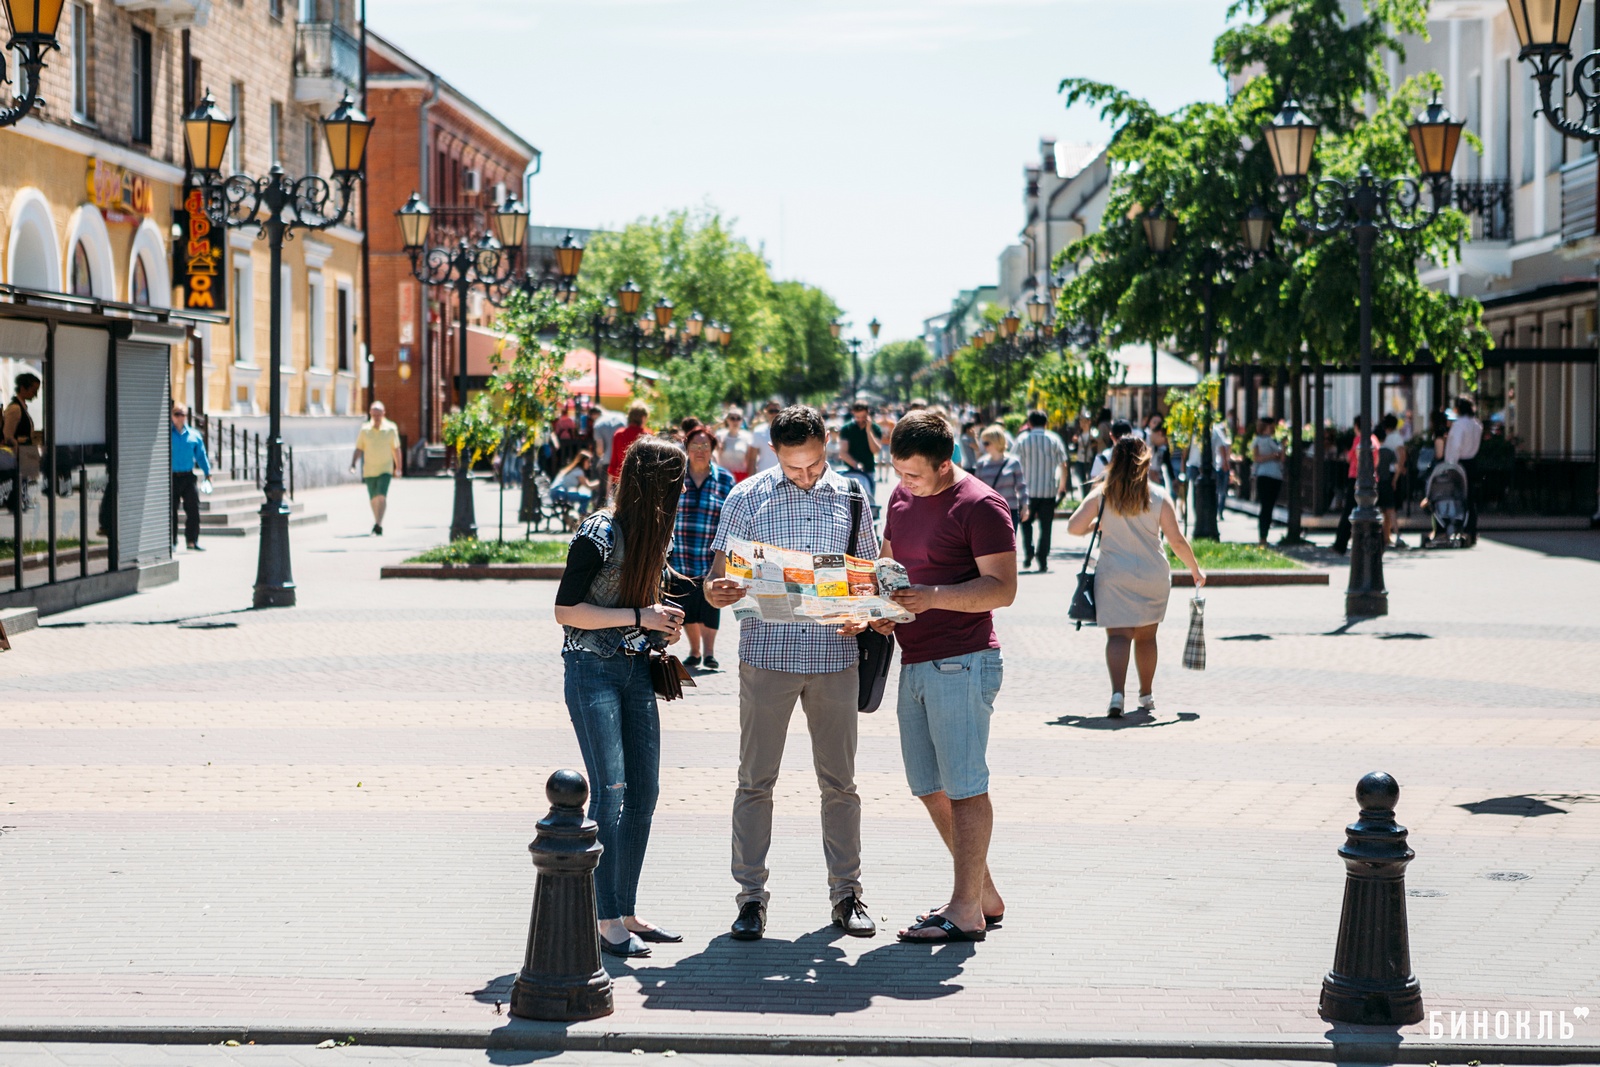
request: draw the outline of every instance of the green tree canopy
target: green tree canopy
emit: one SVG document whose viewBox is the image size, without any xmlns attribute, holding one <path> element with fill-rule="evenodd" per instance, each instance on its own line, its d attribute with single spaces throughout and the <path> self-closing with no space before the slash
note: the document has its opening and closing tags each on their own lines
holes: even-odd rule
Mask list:
<svg viewBox="0 0 1600 1067">
<path fill-rule="evenodd" d="M 1350 234 L 1308 237 L 1285 212 L 1259 128 L 1292 96 L 1323 127 L 1312 177 L 1353 178 L 1363 162 L 1384 178 L 1417 173 L 1405 127 L 1439 79 L 1429 72 L 1392 90 L 1383 66 L 1386 48 L 1403 54 L 1402 35 L 1426 33 L 1427 0 L 1368 0 L 1366 20 L 1349 26 L 1338 0 L 1238 0 L 1230 14 L 1254 20 L 1227 30 L 1216 42 L 1215 59 L 1230 74 L 1258 71 L 1227 104 L 1196 103 L 1166 115 L 1115 87 L 1075 78 L 1061 83 L 1068 104 L 1094 104 L 1117 127 L 1110 151 L 1117 170 L 1103 228 L 1066 248 L 1056 266 L 1082 265 L 1065 288 L 1059 312 L 1097 325 L 1110 347 L 1133 342 L 1170 344 L 1191 354 L 1204 350 L 1207 334 L 1205 298 L 1210 287 L 1214 339 L 1234 359 L 1296 365 L 1307 351 L 1332 365 L 1354 361 L 1358 347 L 1356 248 Z M 1466 217 L 1448 207 L 1429 225 L 1411 234 L 1380 234 L 1374 262 L 1374 349 L 1379 358 L 1410 361 L 1425 353 L 1469 372 L 1478 366 L 1487 343 L 1477 301 L 1431 290 L 1417 276 L 1418 261 L 1450 262 L 1469 233 Z M 1253 208 L 1264 209 L 1279 222 L 1273 253 L 1255 258 L 1245 256 L 1238 223 Z M 1157 209 L 1178 223 L 1173 248 L 1160 256 L 1149 250 L 1144 231 L 1144 214 Z"/>
<path fill-rule="evenodd" d="M 718 354 L 726 393 L 717 401 L 748 400 L 778 392 L 795 398 L 837 388 L 841 356 L 826 327 L 840 310 L 823 291 L 794 281 L 774 282 L 762 254 L 733 232 L 732 223 L 710 207 L 636 220 L 616 232 L 597 234 L 590 242 L 580 278 L 580 293 L 602 303 L 630 280 L 642 289 L 641 312 L 646 313 L 662 297 L 673 303 L 678 324 L 694 310 L 732 327 L 732 343 Z M 661 353 L 642 354 L 641 361 L 675 375 L 679 368 L 663 366 Z M 703 390 L 711 380 L 691 369 L 698 376 L 696 390 Z"/>
</svg>

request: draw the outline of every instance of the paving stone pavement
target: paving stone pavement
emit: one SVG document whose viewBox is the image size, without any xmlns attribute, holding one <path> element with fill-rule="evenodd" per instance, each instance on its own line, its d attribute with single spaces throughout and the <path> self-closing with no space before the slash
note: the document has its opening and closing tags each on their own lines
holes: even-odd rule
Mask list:
<svg viewBox="0 0 1600 1067">
<path fill-rule="evenodd" d="M 993 725 L 994 871 L 1008 902 L 1006 923 L 981 946 L 899 946 L 891 932 L 948 892 L 948 861 L 903 780 L 893 710 L 863 718 L 859 782 L 865 808 L 864 882 L 881 935 L 866 942 L 830 928 L 803 718 L 796 716 L 778 801 L 770 939 L 750 946 L 729 941 L 728 815 L 738 744 L 733 630 L 724 635 L 724 670 L 664 714 L 662 790 L 640 908 L 687 937 L 646 960 L 615 965 L 617 1014 L 572 1032 L 911 1035 L 989 1038 L 1307 1039 L 1366 1032 L 1324 1025 L 1315 1014 L 1318 985 L 1332 958 L 1344 869 L 1335 855 L 1361 773 L 1387 769 L 1403 784 L 1399 813 L 1418 855 L 1409 872 L 1413 961 L 1431 1011 L 1567 1011 L 1577 1043 L 1600 1047 L 1600 580 L 1596 534 L 1488 537 L 1472 552 L 1398 554 L 1386 562 L 1393 614 L 1374 623 L 1342 624 L 1342 573 L 1327 587 L 1216 590 L 1208 597 L 1209 670 L 1179 670 L 1186 612 L 1179 593 L 1163 631 L 1158 715 L 1105 720 L 1101 635 L 1063 622 L 1081 542 L 1063 537 L 1052 574 L 1025 576 L 1017 604 L 1000 616 L 1008 670 Z M 0 662 L 0 1027 L 38 1025 L 394 1027 L 466 1033 L 538 1031 L 501 1014 L 526 933 L 533 874 L 526 851 L 552 769 L 581 765 L 563 704 L 551 583 L 378 581 L 378 567 L 441 540 L 449 515 L 449 482 L 404 479 L 381 538 L 372 538 L 359 488 L 306 492 L 330 523 L 293 530 L 299 607 L 248 611 L 256 540 L 212 541 L 206 554 L 183 553 L 179 584 L 44 620 Z M 479 487 L 480 530 L 493 536 L 495 494 Z M 1223 530 L 1247 536 L 1254 524 L 1230 516 Z M 1428 1043 L 1425 1025 L 1401 1038 Z"/>
<path fill-rule="evenodd" d="M 540 1064 L 550 1067 L 634 1067 L 666 1065 L 673 1067 L 816 1067 L 820 1063 L 844 1062 L 846 1057 L 811 1057 L 776 1055 L 654 1054 L 569 1052 L 553 1053 L 507 1050 L 336 1047 L 326 1049 L 278 1046 L 241 1047 L 10 1043 L 0 1042 L 0 1062 L 9 1067 L 280 1067 L 464 1067 Z M 1079 1059 L 1024 1059 L 996 1058 L 984 1060 L 986 1067 L 1188 1067 L 1194 1060 L 1107 1058 Z M 949 1057 L 884 1057 L 871 1060 L 875 1067 L 951 1067 L 972 1061 Z M 1295 1061 L 1210 1059 L 1205 1062 L 1215 1067 L 1290 1067 Z"/>
</svg>

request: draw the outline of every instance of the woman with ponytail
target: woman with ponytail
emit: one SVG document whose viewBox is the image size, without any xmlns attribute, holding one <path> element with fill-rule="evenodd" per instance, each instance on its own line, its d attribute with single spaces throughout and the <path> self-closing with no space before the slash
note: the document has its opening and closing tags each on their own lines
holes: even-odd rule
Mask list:
<svg viewBox="0 0 1600 1067">
<path fill-rule="evenodd" d="M 1192 574 L 1197 588 L 1205 586 L 1205 578 L 1181 529 L 1171 500 L 1164 490 L 1150 481 L 1151 450 L 1140 437 L 1128 434 L 1114 444 L 1104 480 L 1086 498 L 1067 523 L 1070 534 L 1083 537 L 1098 525 L 1101 534 L 1100 551 L 1093 578 L 1097 623 L 1107 634 L 1106 659 L 1113 691 L 1108 712 L 1112 719 L 1123 716 L 1124 691 L 1131 650 L 1136 663 L 1140 687 L 1139 710 L 1154 713 L 1153 679 L 1157 663 L 1157 630 L 1165 615 L 1171 587 L 1171 572 L 1162 544 L 1163 535 Z"/>
<path fill-rule="evenodd" d="M 603 853 L 595 877 L 601 948 L 610 955 L 633 957 L 650 955 L 647 942 L 678 942 L 682 938 L 635 916 L 636 896 L 659 788 L 660 721 L 650 673 L 649 652 L 678 640 L 685 612 L 663 601 L 674 578 L 668 566 L 668 553 L 687 462 L 683 448 L 662 438 L 640 437 L 627 450 L 616 486 L 615 505 L 588 517 L 575 533 L 556 600 L 555 618 L 564 628 L 565 697 L 590 782 L 589 817 L 597 821 Z"/>
</svg>

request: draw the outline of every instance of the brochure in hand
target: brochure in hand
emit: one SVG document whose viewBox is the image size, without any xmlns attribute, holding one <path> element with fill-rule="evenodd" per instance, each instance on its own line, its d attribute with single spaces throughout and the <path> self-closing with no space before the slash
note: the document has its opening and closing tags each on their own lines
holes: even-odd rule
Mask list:
<svg viewBox="0 0 1600 1067">
<path fill-rule="evenodd" d="M 833 625 L 882 619 L 910 623 L 916 617 L 887 598 L 891 592 L 910 586 L 904 566 L 891 559 L 865 560 L 843 554 L 818 554 L 789 550 L 759 542 L 729 539 L 726 575 L 746 586 L 746 595 L 731 607 L 737 620 L 754 619 L 770 623 Z"/>
</svg>

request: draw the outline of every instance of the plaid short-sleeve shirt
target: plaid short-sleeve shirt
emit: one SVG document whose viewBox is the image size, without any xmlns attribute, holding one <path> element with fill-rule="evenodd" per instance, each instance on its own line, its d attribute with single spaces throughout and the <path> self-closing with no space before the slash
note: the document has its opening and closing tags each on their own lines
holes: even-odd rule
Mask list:
<svg viewBox="0 0 1600 1067">
<path fill-rule="evenodd" d="M 735 485 L 724 506 L 712 549 L 726 552 L 729 538 L 741 538 L 812 553 L 849 553 L 864 559 L 876 559 L 879 549 L 868 500 L 852 496 L 847 480 L 829 469 L 811 490 L 802 490 L 784 476 L 781 468 L 772 468 Z M 857 666 L 859 656 L 856 638 L 840 636 L 834 628 L 812 624 L 774 624 L 747 619 L 741 623 L 739 654 L 741 661 L 763 669 L 804 674 L 834 673 Z M 852 507 L 862 509 L 854 543 L 849 545 Z"/>
<path fill-rule="evenodd" d="M 712 541 L 727 497 L 736 483 L 732 473 L 714 463 L 701 486 L 696 486 L 691 475 L 686 473 L 675 522 L 675 529 L 670 561 L 673 568 L 681 574 L 698 578 L 708 573 L 713 557 Z"/>
</svg>

